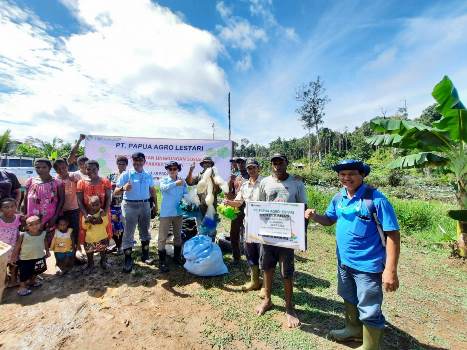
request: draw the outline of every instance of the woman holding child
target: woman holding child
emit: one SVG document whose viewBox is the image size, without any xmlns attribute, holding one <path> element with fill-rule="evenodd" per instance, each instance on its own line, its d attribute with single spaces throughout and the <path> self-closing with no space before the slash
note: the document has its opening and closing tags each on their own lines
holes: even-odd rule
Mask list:
<svg viewBox="0 0 467 350">
<path fill-rule="evenodd" d="M 86 162 L 86 172 L 87 178 L 80 180 L 77 185 L 77 194 L 78 202 L 81 213 L 79 242 L 85 246 L 86 253 L 88 257 L 88 270 L 92 270 L 94 266 L 92 258 L 94 252 L 101 252 L 101 259 L 100 263 L 102 268 L 107 269 L 108 267 L 105 251 L 108 245 L 108 241 L 112 236 L 112 228 L 110 219 L 111 190 L 112 186 L 110 181 L 106 178 L 99 177 L 99 163 L 93 159 Z M 107 239 L 101 239 L 97 242 L 92 242 L 86 239 L 87 230 L 90 230 L 92 225 L 104 225 L 107 235 Z M 107 244 L 104 243 L 107 240 Z"/>
</svg>

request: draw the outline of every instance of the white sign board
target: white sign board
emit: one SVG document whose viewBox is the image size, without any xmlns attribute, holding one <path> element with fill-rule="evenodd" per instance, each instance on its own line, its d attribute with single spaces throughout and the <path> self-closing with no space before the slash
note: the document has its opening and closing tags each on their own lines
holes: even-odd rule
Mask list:
<svg viewBox="0 0 467 350">
<path fill-rule="evenodd" d="M 251 201 L 246 203 L 245 214 L 245 241 L 289 248 L 297 250 L 306 250 L 306 241 L 304 211 L 304 203 L 271 202 Z"/>
<path fill-rule="evenodd" d="M 87 157 L 98 161 L 100 165 L 100 176 L 106 176 L 117 171 L 116 158 L 121 155 L 128 157 L 129 161 L 129 170 L 131 167 L 131 155 L 136 152 L 141 152 L 145 154 L 146 159 L 145 170 L 152 174 L 153 178 L 157 180 L 167 175 L 165 168 L 165 164 L 172 160 L 182 164 L 182 170 L 180 174 L 183 178 L 186 176 L 192 163 L 196 163 L 194 174 L 198 174 L 202 169 L 199 163 L 205 156 L 209 156 L 213 159 L 221 177 L 225 180 L 228 180 L 230 176 L 230 160 L 232 152 L 232 142 L 228 140 L 164 139 L 109 136 L 87 135 L 85 143 L 85 153 Z"/>
</svg>

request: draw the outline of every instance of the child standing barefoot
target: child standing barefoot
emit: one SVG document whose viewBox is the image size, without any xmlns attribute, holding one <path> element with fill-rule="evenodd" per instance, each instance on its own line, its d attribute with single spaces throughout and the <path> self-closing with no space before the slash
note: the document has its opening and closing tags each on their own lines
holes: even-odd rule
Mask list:
<svg viewBox="0 0 467 350">
<path fill-rule="evenodd" d="M 107 253 L 106 253 L 109 242 L 107 231 L 107 226 L 109 222 L 109 219 L 107 215 L 103 215 L 104 213 L 100 206 L 100 200 L 98 196 L 93 196 L 89 198 L 89 201 L 87 209 L 88 216 L 82 218 L 82 226 L 84 233 L 84 245 L 88 260 L 88 264 L 85 269 L 85 273 L 91 273 L 95 271 L 93 257 L 95 252 L 100 252 L 100 265 L 103 270 L 108 270 L 110 266 L 107 261 Z"/>
<path fill-rule="evenodd" d="M 19 235 L 19 228 L 21 225 L 21 215 L 16 213 L 16 201 L 12 198 L 3 198 L 0 202 L 0 241 L 4 242 L 12 247 L 9 254 L 8 267 L 8 279 L 7 286 L 10 287 L 17 285 L 17 270 L 16 261 L 13 256 L 13 249 L 15 248 Z"/>
<path fill-rule="evenodd" d="M 69 227 L 69 222 L 66 217 L 60 217 L 57 221 L 57 229 L 56 229 L 50 246 L 50 250 L 54 251 L 54 255 L 56 260 L 57 271 L 57 275 L 61 275 L 67 273 L 72 269 L 74 262 L 73 241 L 72 237 L 73 229 Z"/>
<path fill-rule="evenodd" d="M 20 282 L 20 286 L 17 293 L 20 296 L 25 296 L 31 294 L 29 287 L 41 287 L 41 282 L 36 281 L 36 276 L 47 270 L 46 257 L 50 256 L 49 250 L 47 242 L 46 231 L 41 231 L 41 219 L 37 216 L 31 216 L 26 219 L 26 232 L 21 232 L 16 244 L 14 254 L 14 258 L 19 258 L 17 263 L 19 268 Z"/>
</svg>

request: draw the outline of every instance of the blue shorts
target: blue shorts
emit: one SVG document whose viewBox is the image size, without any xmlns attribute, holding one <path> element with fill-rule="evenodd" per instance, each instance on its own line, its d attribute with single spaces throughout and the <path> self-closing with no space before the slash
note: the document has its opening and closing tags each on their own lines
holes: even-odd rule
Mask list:
<svg viewBox="0 0 467 350">
<path fill-rule="evenodd" d="M 73 257 L 73 251 L 68 251 L 70 252 L 54 252 L 55 259 L 58 260 L 63 260 L 70 257 Z"/>
</svg>

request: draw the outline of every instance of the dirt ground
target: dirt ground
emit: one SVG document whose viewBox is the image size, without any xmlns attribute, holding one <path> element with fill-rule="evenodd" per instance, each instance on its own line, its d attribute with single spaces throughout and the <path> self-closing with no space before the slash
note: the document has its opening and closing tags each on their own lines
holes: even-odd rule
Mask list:
<svg viewBox="0 0 467 350">
<path fill-rule="evenodd" d="M 48 263 L 49 269 L 44 275 L 44 285 L 29 296 L 20 298 L 14 289 L 8 289 L 0 306 L 0 349 L 152 349 L 160 347 L 170 349 L 349 349 L 348 345 L 337 344 L 328 340 L 325 335 L 330 329 L 343 324 L 342 304 L 336 294 L 334 247 L 333 236 L 317 231 L 310 235 L 309 252 L 297 256 L 294 299 L 303 324 L 299 330 L 288 330 L 283 325 L 283 297 L 281 283 L 276 274 L 273 301 L 277 306 L 265 316 L 258 317 L 253 314 L 254 306 L 260 302 L 256 292 L 245 294 L 240 291 L 240 286 L 248 279 L 246 262 L 240 267 L 230 266 L 230 254 L 225 256 L 230 273 L 225 276 L 213 278 L 200 278 L 190 275 L 182 268 L 171 266 L 170 274 L 162 275 L 155 266 L 138 263 L 134 272 L 128 275 L 121 272 L 121 256 L 111 256 L 112 270 L 107 273 L 100 271 L 91 276 L 83 276 L 78 268 L 68 275 L 55 277 L 52 258 Z M 395 294 L 386 295 L 384 309 L 388 323 L 384 344 L 384 349 L 467 349 L 465 284 L 467 280 L 466 262 L 446 258 L 448 252 L 427 250 L 410 242 L 404 242 L 400 268 L 401 289 Z M 359 344 L 350 344 L 351 349 Z"/>
</svg>

